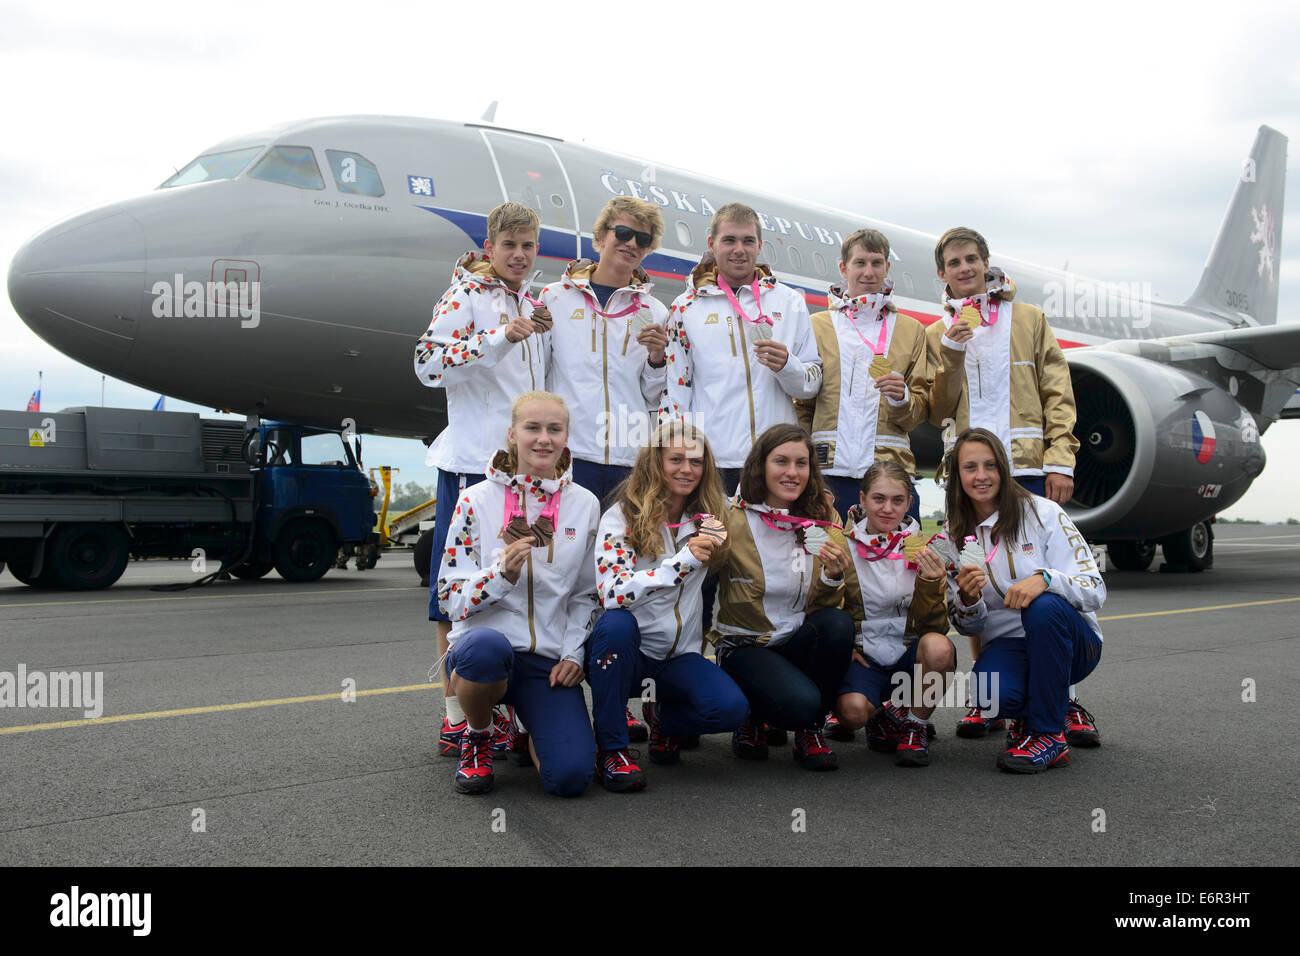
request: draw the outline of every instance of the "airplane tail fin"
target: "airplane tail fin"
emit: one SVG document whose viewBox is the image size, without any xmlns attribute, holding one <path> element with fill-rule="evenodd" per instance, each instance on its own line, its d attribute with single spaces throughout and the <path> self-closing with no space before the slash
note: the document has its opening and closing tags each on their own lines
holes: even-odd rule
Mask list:
<svg viewBox="0 0 1300 956">
<path fill-rule="evenodd" d="M 1260 126 L 1248 159 L 1244 162 L 1229 207 L 1214 243 L 1197 288 L 1185 304 L 1190 307 L 1213 312 L 1239 322 L 1244 318 L 1251 324 L 1271 325 L 1276 323 L 1279 282 L 1280 249 L 1285 180 L 1287 136 L 1267 126 Z"/>
</svg>

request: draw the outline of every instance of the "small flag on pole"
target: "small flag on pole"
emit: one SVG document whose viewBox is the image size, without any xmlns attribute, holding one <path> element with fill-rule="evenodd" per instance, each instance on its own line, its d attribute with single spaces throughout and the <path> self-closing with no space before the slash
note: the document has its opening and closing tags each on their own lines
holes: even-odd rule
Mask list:
<svg viewBox="0 0 1300 956">
<path fill-rule="evenodd" d="M 32 394 L 25 410 L 39 412 L 40 410 L 41 391 L 39 387 Z"/>
</svg>

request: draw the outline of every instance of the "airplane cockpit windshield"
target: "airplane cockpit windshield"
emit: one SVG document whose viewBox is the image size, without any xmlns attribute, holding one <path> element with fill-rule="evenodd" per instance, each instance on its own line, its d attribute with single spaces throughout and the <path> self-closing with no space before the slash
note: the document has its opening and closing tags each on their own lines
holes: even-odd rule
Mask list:
<svg viewBox="0 0 1300 956">
<path fill-rule="evenodd" d="M 202 155 L 189 163 L 162 183 L 158 188 L 167 188 L 198 183 L 232 178 L 240 173 L 247 165 L 265 147 L 258 146 Z"/>
<path fill-rule="evenodd" d="M 300 146 L 278 145 L 273 147 L 258 161 L 249 174 L 250 178 L 263 180 L 306 189 L 323 190 L 325 185 L 312 148 Z"/>
</svg>

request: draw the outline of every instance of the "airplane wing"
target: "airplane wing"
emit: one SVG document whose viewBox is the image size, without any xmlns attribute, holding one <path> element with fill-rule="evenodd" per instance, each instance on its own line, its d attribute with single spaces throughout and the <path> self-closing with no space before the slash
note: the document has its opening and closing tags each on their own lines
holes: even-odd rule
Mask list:
<svg viewBox="0 0 1300 956">
<path fill-rule="evenodd" d="M 1175 348 L 1180 345 L 1203 344 L 1221 346 L 1242 354 L 1265 368 L 1279 371 L 1300 368 L 1300 322 L 1286 324 L 1255 327 L 1162 338 L 1154 341 Z"/>
</svg>

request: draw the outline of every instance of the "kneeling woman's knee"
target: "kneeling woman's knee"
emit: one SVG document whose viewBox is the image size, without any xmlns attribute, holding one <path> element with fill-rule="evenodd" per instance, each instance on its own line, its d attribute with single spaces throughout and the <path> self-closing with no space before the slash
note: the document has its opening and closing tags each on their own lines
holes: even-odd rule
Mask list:
<svg viewBox="0 0 1300 956">
<path fill-rule="evenodd" d="M 615 651 L 630 653 L 639 650 L 640 642 L 639 628 L 635 617 L 629 610 L 613 609 L 602 613 L 592 631 L 589 641 L 591 648 L 599 648 L 601 652 Z"/>
<path fill-rule="evenodd" d="M 549 794 L 564 797 L 576 797 L 583 794 L 592 780 L 594 774 L 595 754 L 594 749 L 585 755 L 570 753 L 542 762 L 541 774 L 545 791 Z"/>
<path fill-rule="evenodd" d="M 855 640 L 855 629 L 853 621 L 847 612 L 837 608 L 823 608 L 808 617 L 817 630 L 819 642 L 824 646 L 842 646 L 850 653 Z"/>
<path fill-rule="evenodd" d="M 874 714 L 874 709 L 865 695 L 854 693 L 841 696 L 837 703 L 837 709 L 842 720 L 855 729 L 865 725 Z"/>
<path fill-rule="evenodd" d="M 494 629 L 486 627 L 477 627 L 469 630 L 454 644 L 452 652 L 453 666 L 458 677 L 473 683 L 495 683 L 508 677 L 513 661 L 513 650 L 508 638 Z"/>
<path fill-rule="evenodd" d="M 1026 630 L 1036 629 L 1050 626 L 1061 621 L 1070 613 L 1077 613 L 1067 600 L 1055 594 L 1046 592 L 1041 594 L 1022 610 L 1022 624 Z"/>
</svg>

